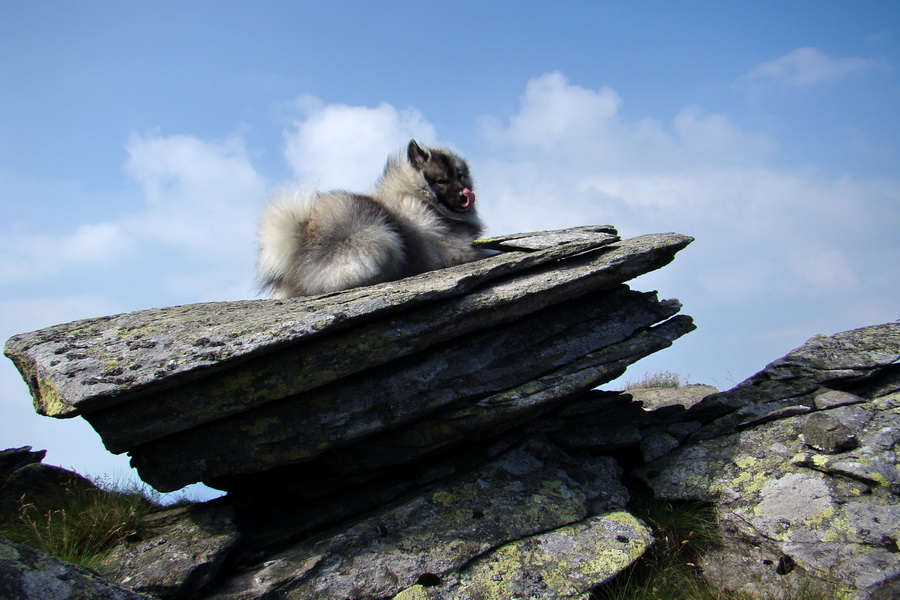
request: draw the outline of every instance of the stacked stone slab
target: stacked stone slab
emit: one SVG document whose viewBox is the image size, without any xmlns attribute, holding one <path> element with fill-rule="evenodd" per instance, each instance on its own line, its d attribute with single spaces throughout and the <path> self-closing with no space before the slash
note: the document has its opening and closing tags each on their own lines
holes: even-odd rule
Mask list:
<svg viewBox="0 0 900 600">
<path fill-rule="evenodd" d="M 897 451 L 900 446 L 900 321 L 814 338 L 729 391 L 709 395 L 686 411 L 688 417 L 704 423 L 685 445 L 636 471 L 661 498 L 715 503 L 723 538 L 721 546 L 708 554 L 701 565 L 706 578 L 718 587 L 762 597 L 782 597 L 791 590 L 797 594 L 816 592 L 822 597 L 883 600 L 900 597 L 900 476 Z"/>
<path fill-rule="evenodd" d="M 292 488 L 312 498 L 362 484 L 478 440 L 496 437 L 621 374 L 629 364 L 664 347 L 694 327 L 689 317 L 678 315 L 680 303 L 629 289 L 623 282 L 666 265 L 692 238 L 677 234 L 656 234 L 621 240 L 610 226 L 594 226 L 484 240 L 481 245 L 495 254 L 478 261 L 398 281 L 321 296 L 291 299 L 208 303 L 158 309 L 68 323 L 11 338 L 4 349 L 29 383 L 37 411 L 50 417 L 84 417 L 97 430 L 110 452 L 128 452 L 141 477 L 162 492 L 200 481 L 227 491 Z"/>
</svg>

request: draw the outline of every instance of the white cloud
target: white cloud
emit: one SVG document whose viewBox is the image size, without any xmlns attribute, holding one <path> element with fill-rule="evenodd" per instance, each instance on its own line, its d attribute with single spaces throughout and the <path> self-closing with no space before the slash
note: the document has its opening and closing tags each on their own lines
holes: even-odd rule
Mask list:
<svg viewBox="0 0 900 600">
<path fill-rule="evenodd" d="M 123 218 L 123 224 L 131 233 L 148 242 L 168 244 L 210 257 L 232 256 L 251 252 L 257 215 L 266 194 L 266 182 L 251 163 L 240 139 L 235 137 L 220 141 L 208 141 L 185 135 L 164 136 L 150 134 L 132 135 L 127 146 L 129 157 L 125 166 L 126 172 L 140 184 L 146 206 L 142 211 Z"/>
<path fill-rule="evenodd" d="M 816 48 L 808 47 L 800 47 L 780 57 L 761 64 L 734 82 L 737 87 L 753 90 L 769 85 L 774 84 L 789 88 L 803 89 L 834 82 L 846 76 L 867 71 L 875 66 L 875 60 L 859 58 L 832 58 Z"/>
<path fill-rule="evenodd" d="M 520 110 L 505 122 L 493 116 L 481 117 L 480 128 L 481 136 L 495 148 L 495 153 L 554 165 L 558 169 L 574 168 L 600 173 L 645 173 L 662 168 L 672 169 L 709 161 L 755 164 L 764 159 L 774 145 L 766 136 L 743 132 L 723 115 L 705 113 L 697 107 L 687 107 L 675 116 L 671 127 L 667 128 L 656 119 L 646 118 L 630 121 L 620 115 L 622 100 L 617 92 L 607 87 L 593 90 L 569 83 L 564 74 L 554 72 L 530 79 L 520 100 Z"/>
<path fill-rule="evenodd" d="M 60 255 L 66 257 L 74 263 L 80 265 L 100 264 L 109 263 L 115 260 L 117 254 L 123 253 L 130 245 L 130 241 L 127 235 L 119 225 L 111 223 L 78 225 L 74 232 L 62 238 L 60 245 Z"/>
<path fill-rule="evenodd" d="M 239 140 L 234 138 L 222 142 L 201 140 L 191 136 L 132 135 L 127 145 L 128 157 L 124 170 L 140 185 L 142 206 L 122 202 L 124 210 L 101 223 L 72 223 L 66 232 L 31 231 L 21 226 L 11 226 L 0 238 L 0 280 L 7 282 L 46 280 L 77 268 L 94 269 L 152 259 L 167 246 L 189 252 L 187 256 L 221 259 L 254 253 L 255 220 L 266 193 L 265 181 L 251 164 Z"/>
<path fill-rule="evenodd" d="M 77 225 L 72 232 L 57 234 L 26 231 L 20 227 L 9 230 L 0 237 L 0 281 L 8 283 L 39 280 L 55 277 L 73 268 L 110 265 L 126 256 L 132 248 L 132 242 L 127 233 L 118 225 L 111 223 Z"/>
<path fill-rule="evenodd" d="M 613 224 L 626 236 L 674 230 L 698 238 L 662 275 L 672 287 L 668 293 L 693 298 L 696 310 L 723 313 L 726 306 L 742 307 L 744 318 L 762 328 L 787 320 L 805 318 L 811 302 L 834 322 L 848 318 L 842 307 L 865 293 L 880 294 L 896 289 L 900 258 L 889 212 L 900 203 L 900 179 L 870 180 L 832 176 L 812 170 L 784 170 L 767 164 L 774 141 L 764 135 L 744 130 L 725 115 L 706 113 L 697 107 L 686 107 L 673 117 L 668 127 L 653 118 L 629 119 L 621 114 L 621 99 L 612 89 L 591 90 L 569 83 L 555 72 L 528 82 L 518 111 L 505 122 L 493 117 L 483 118 L 481 131 L 495 158 L 474 163 L 482 209 L 492 234 L 590 224 Z M 564 123 L 587 123 L 586 129 L 544 123 L 561 107 L 570 107 Z M 767 312 L 761 322 L 751 313 Z M 537 146 L 542 139 L 553 152 Z"/>
<path fill-rule="evenodd" d="M 584 145 L 595 146 L 611 126 L 615 126 L 616 116 L 621 104 L 620 96 L 612 89 L 604 87 L 596 91 L 569 84 L 567 79 L 561 72 L 552 72 L 528 81 L 524 94 L 520 97 L 521 109 L 511 118 L 508 126 L 504 126 L 498 119 L 487 117 L 482 124 L 482 133 L 489 140 L 501 145 L 512 145 L 522 150 L 547 153 L 562 150 L 568 153 L 580 151 Z"/>
<path fill-rule="evenodd" d="M 437 137 L 435 129 L 418 110 L 412 108 L 400 110 L 387 103 L 381 103 L 377 107 L 351 106 L 340 104 L 326 104 L 318 98 L 308 95 L 301 95 L 294 104 L 294 109 L 300 112 L 301 118 L 295 119 L 290 129 L 284 132 L 284 155 L 300 183 L 315 185 L 324 189 L 347 189 L 353 191 L 365 191 L 371 188 L 382 171 L 388 154 L 400 151 L 413 137 L 425 144 L 433 144 Z"/>
</svg>

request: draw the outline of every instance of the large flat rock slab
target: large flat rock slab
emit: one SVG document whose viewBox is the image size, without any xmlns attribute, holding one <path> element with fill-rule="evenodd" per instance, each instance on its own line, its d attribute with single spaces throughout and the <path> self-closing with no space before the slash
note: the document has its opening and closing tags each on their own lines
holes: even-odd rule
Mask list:
<svg viewBox="0 0 900 600">
<path fill-rule="evenodd" d="M 141 478 L 163 492 L 200 481 L 221 489 L 242 490 L 264 483 L 304 488 L 313 496 L 352 486 L 470 440 L 501 435 L 578 394 L 619 376 L 629 364 L 665 347 L 695 327 L 678 302 L 631 290 L 623 283 L 668 264 L 693 238 L 675 233 L 651 234 L 621 240 L 610 226 L 590 226 L 558 231 L 517 234 L 478 242 L 490 255 L 477 261 L 392 282 L 313 297 L 186 305 L 78 321 L 11 337 L 4 348 L 29 385 L 38 413 L 59 418 L 82 416 L 95 428 L 110 452 L 129 452 Z"/>
<path fill-rule="evenodd" d="M 31 389 L 37 411 L 48 416 L 69 417 L 125 402 L 132 394 L 180 385 L 189 380 L 209 375 L 209 370 L 285 347 L 317 335 L 438 300 L 463 295 L 480 284 L 601 247 L 619 240 L 612 227 L 580 228 L 577 240 L 559 243 L 553 235 L 541 250 L 503 252 L 485 259 L 397 281 L 330 294 L 290 299 L 203 303 L 139 311 L 131 313 L 81 320 L 10 337 L 3 351 L 16 364 Z M 676 239 L 646 239 L 650 245 L 680 243 L 682 247 L 692 240 L 683 235 Z M 502 246 L 504 238 L 486 240 L 486 247 Z"/>
</svg>

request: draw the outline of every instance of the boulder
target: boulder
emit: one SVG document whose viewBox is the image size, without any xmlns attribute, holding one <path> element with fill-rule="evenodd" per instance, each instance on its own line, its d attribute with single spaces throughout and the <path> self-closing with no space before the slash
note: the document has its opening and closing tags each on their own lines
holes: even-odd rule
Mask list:
<svg viewBox="0 0 900 600">
<path fill-rule="evenodd" d="M 51 417 L 88 419 L 111 452 L 128 452 L 141 477 L 162 492 L 200 481 L 229 492 L 225 497 L 195 507 L 169 510 L 144 519 L 138 532 L 112 550 L 98 569 L 110 580 L 159 598 L 232 599 L 274 597 L 334 599 L 531 597 L 582 598 L 636 560 L 653 541 L 648 528 L 624 510 L 630 494 L 621 482 L 622 468 L 608 453 L 659 453 L 686 438 L 701 425 L 686 418 L 689 401 L 676 399 L 645 408 L 629 395 L 593 390 L 644 356 L 664 348 L 694 327 L 677 302 L 629 289 L 623 282 L 667 264 L 692 239 L 678 234 L 654 234 L 623 240 L 608 226 L 507 236 L 479 242 L 496 253 L 487 258 L 396 282 L 308 298 L 213 303 L 157 309 L 68 323 L 11 338 L 4 349 L 28 382 L 38 411 Z"/>
<path fill-rule="evenodd" d="M 900 443 L 900 323 L 889 323 L 826 337 L 821 335 L 726 393 L 692 386 L 649 392 L 586 391 L 494 435 L 472 437 L 468 443 L 350 487 L 337 486 L 324 496 L 309 494 L 286 471 L 281 487 L 241 488 L 216 501 L 151 517 L 136 537 L 111 552 L 102 568 L 115 582 L 92 578 L 107 593 L 126 593 L 116 582 L 163 597 L 225 600 L 260 597 L 381 599 L 576 598 L 583 600 L 639 557 L 652 542 L 651 532 L 627 511 L 629 492 L 623 483 L 623 466 L 630 467 L 661 499 L 709 502 L 715 507 L 723 539 L 696 563 L 714 587 L 744 592 L 751 597 L 779 597 L 787 593 L 881 600 L 897 597 L 900 572 L 898 541 L 900 478 L 895 452 Z M 1 585 L 47 577 L 80 579 L 61 564 L 48 570 L 44 564 L 19 560 L 2 563 L 12 552 L 0 548 Z M 16 472 L 35 466 L 41 454 L 20 448 L 3 454 Z M 790 364 L 805 366 L 800 378 L 770 384 Z M 731 393 L 743 399 L 726 411 Z"/>
<path fill-rule="evenodd" d="M 14 518 L 15 513 L 24 506 L 28 505 L 41 512 L 63 509 L 68 506 L 73 493 L 97 491 L 99 488 L 90 480 L 78 474 L 60 467 L 41 463 L 46 455 L 46 450 L 31 452 L 31 446 L 0 451 L 0 519 Z"/>
<path fill-rule="evenodd" d="M 138 531 L 108 553 L 95 569 L 97 573 L 116 583 L 135 591 L 147 593 L 159 598 L 176 599 L 187 598 L 210 583 L 219 572 L 224 560 L 237 544 L 239 537 L 233 519 L 233 508 L 209 504 L 176 508 L 154 513 L 138 522 Z"/>
<path fill-rule="evenodd" d="M 161 491 L 172 491 L 199 481 L 229 492 L 288 487 L 316 497 L 358 485 L 486 437 L 498 436 L 621 374 L 630 363 L 667 346 L 694 327 L 689 317 L 678 314 L 680 303 L 628 289 L 622 282 L 667 264 L 692 239 L 678 234 L 652 234 L 621 241 L 610 226 L 596 226 L 483 240 L 480 245 L 497 253 L 484 259 L 394 282 L 308 298 L 214 303 L 150 310 L 65 324 L 11 338 L 4 349 L 27 379 L 38 411 L 54 417 L 84 416 L 98 432 L 111 452 L 128 452 L 142 479 Z"/>
<path fill-rule="evenodd" d="M 617 511 L 510 543 L 485 556 L 480 557 L 457 576 L 444 582 L 439 578 L 420 578 L 421 582 L 394 596 L 393 600 L 479 600 L 487 598 L 525 598 L 537 600 L 576 598 L 588 600 L 592 589 L 609 580 L 641 556 L 652 540 L 643 524 L 625 511 Z"/>
<path fill-rule="evenodd" d="M 59 600 L 80 599 L 103 600 L 152 600 L 151 596 L 135 592 L 110 582 L 88 570 L 49 556 L 43 553 L 0 536 L 0 598 L 20 600 Z"/>
<path fill-rule="evenodd" d="M 704 575 L 717 586 L 758 596 L 781 595 L 788 589 L 820 589 L 837 597 L 886 599 L 900 596 L 900 474 L 896 453 L 900 440 L 900 325 L 895 322 L 813 339 L 733 389 L 707 397 L 688 411 L 705 423 L 684 446 L 636 471 L 660 498 L 694 500 L 714 503 L 724 538 L 722 547 L 710 553 L 703 562 Z"/>
<path fill-rule="evenodd" d="M 322 533 L 309 536 L 289 548 L 237 570 L 204 598 L 223 600 L 255 599 L 276 593 L 293 598 L 320 599 L 414 597 L 428 587 L 426 598 L 478 597 L 475 590 L 533 589 L 532 598 L 575 597 L 605 580 L 635 560 L 652 541 L 647 528 L 621 510 L 629 495 L 618 479 L 621 471 L 611 458 L 573 458 L 540 436 L 533 437 L 515 446 L 491 462 L 468 473 L 420 489 L 362 517 Z M 499 573 L 505 573 L 505 584 L 491 584 Z"/>
</svg>

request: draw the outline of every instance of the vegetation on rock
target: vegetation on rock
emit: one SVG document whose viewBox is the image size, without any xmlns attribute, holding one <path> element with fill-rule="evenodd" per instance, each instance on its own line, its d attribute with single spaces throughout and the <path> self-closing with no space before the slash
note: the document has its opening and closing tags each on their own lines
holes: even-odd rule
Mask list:
<svg viewBox="0 0 900 600">
<path fill-rule="evenodd" d="M 89 479 L 95 487 L 73 483 L 63 491 L 65 506 L 48 506 L 40 502 L 34 502 L 27 494 L 20 499 L 18 510 L 12 514 L 4 515 L 0 527 L 0 533 L 10 539 L 66 561 L 88 568 L 94 568 L 111 548 L 138 533 L 140 520 L 150 514 L 168 507 L 162 504 L 160 495 L 137 483 L 120 484 L 106 477 Z"/>
<path fill-rule="evenodd" d="M 634 515 L 646 523 L 653 532 L 655 543 L 642 557 L 612 580 L 592 592 L 591 600 L 759 600 L 755 596 L 713 588 L 702 576 L 702 554 L 722 541 L 714 505 L 708 503 L 657 499 L 647 489 L 631 490 L 633 499 L 628 508 Z M 766 600 L 831 600 L 833 596 L 822 591 L 805 588 L 796 592 L 785 591 L 783 595 Z"/>
<path fill-rule="evenodd" d="M 662 388 L 677 388 L 683 385 L 684 381 L 681 375 L 667 370 L 658 370 L 652 373 L 646 373 L 640 378 L 636 380 L 628 380 L 626 384 L 626 390 L 637 389 Z"/>
</svg>

